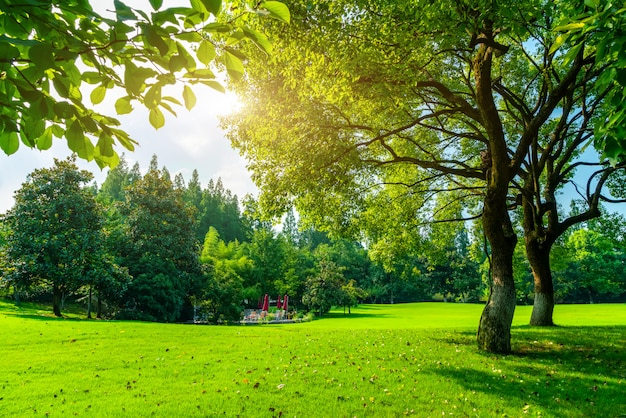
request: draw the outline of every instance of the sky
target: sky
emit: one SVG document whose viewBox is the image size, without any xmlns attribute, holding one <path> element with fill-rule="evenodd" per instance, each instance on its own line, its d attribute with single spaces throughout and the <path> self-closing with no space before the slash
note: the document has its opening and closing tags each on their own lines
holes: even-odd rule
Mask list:
<svg viewBox="0 0 626 418">
<path fill-rule="evenodd" d="M 153 155 L 157 155 L 160 168 L 166 166 L 173 177 L 180 172 L 188 183 L 194 169 L 197 169 L 203 188 L 212 179 L 221 178 L 224 186 L 241 199 L 247 192 L 255 195 L 259 192 L 254 185 L 246 168 L 246 160 L 230 147 L 230 141 L 225 138 L 223 130 L 219 128 L 218 115 L 227 113 L 237 105 L 237 98 L 232 93 L 222 94 L 203 85 L 193 89 L 197 97 L 197 105 L 189 112 L 183 107 L 176 108 L 177 118 L 166 112 L 166 124 L 161 129 L 155 130 L 148 121 L 148 113 L 139 105 L 134 105 L 135 110 L 129 115 L 117 116 L 113 106 L 115 100 L 124 95 L 121 91 L 108 96 L 106 100 L 96 109 L 107 115 L 117 117 L 122 123 L 121 128 L 129 133 L 139 143 L 134 152 L 127 151 L 120 147 L 116 148 L 119 154 L 125 151 L 125 158 L 131 167 L 136 161 L 140 165 L 142 172 L 146 171 Z M 53 147 L 49 150 L 43 151 L 34 150 L 22 145 L 14 155 L 7 156 L 0 150 L 0 213 L 4 213 L 14 205 L 13 195 L 34 169 L 52 167 L 56 158 L 63 159 L 71 155 L 65 139 L 55 138 Z M 99 185 L 105 180 L 108 169 L 101 170 L 96 163 L 78 160 L 79 167 L 93 173 L 96 181 Z M 113 0 L 91 2 L 99 12 L 103 14 L 105 8 L 112 9 Z M 144 8 L 148 1 L 130 0 L 127 4 Z M 182 85 L 173 95 L 182 101 Z M 88 90 L 84 90 L 83 94 L 89 104 Z"/>
</svg>

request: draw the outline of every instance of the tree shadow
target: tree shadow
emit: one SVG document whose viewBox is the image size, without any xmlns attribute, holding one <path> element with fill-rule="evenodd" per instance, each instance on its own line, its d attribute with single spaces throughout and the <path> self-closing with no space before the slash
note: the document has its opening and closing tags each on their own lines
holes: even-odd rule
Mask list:
<svg viewBox="0 0 626 418">
<path fill-rule="evenodd" d="M 470 347 L 484 359 L 481 363 L 462 367 L 431 370 L 433 374 L 453 380 L 469 390 L 503 398 L 510 404 L 520 404 L 520 414 L 529 412 L 523 409 L 532 407 L 550 416 L 593 416 L 596 408 L 601 411 L 614 411 L 613 416 L 626 416 L 626 358 L 622 349 L 626 346 L 626 326 L 560 327 L 540 328 L 525 326 L 512 329 L 513 354 L 504 356 L 478 351 L 473 332 L 458 332 L 439 340 L 452 344 Z"/>
<path fill-rule="evenodd" d="M 391 316 L 386 314 L 376 313 L 367 313 L 359 312 L 347 313 L 336 312 L 331 312 L 327 313 L 320 317 L 317 318 L 322 319 L 353 319 L 358 320 L 356 319 L 373 318 L 388 318 Z"/>
</svg>

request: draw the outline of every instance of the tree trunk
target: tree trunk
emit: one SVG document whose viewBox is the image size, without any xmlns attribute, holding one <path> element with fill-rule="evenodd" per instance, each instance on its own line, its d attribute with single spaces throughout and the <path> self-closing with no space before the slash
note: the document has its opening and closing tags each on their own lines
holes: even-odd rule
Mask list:
<svg viewBox="0 0 626 418">
<path fill-rule="evenodd" d="M 88 305 L 87 314 L 87 318 L 90 319 L 92 318 L 91 312 L 92 308 L 92 288 L 91 285 L 89 289 L 88 300 Z"/>
<path fill-rule="evenodd" d="M 20 303 L 19 290 L 17 285 L 13 285 L 14 293 L 15 302 L 17 306 L 20 306 Z"/>
<path fill-rule="evenodd" d="M 491 260 L 492 278 L 490 295 L 481 317 L 477 337 L 477 342 L 480 349 L 496 353 L 511 353 L 511 326 L 516 305 L 516 298 L 513 274 L 513 254 L 517 239 L 511 224 L 506 205 L 506 194 L 499 193 L 497 188 L 487 190 L 483 211 L 483 227 L 491 248 Z"/>
<path fill-rule="evenodd" d="M 526 251 L 528 260 L 532 269 L 534 284 L 534 290 L 535 294 L 533 308 L 530 321 L 530 325 L 535 326 L 553 326 L 554 296 L 553 280 L 551 272 L 550 261 L 550 245 L 546 243 L 542 245 L 538 240 L 526 237 Z"/>
<path fill-rule="evenodd" d="M 53 311 L 54 315 L 58 317 L 62 317 L 61 311 L 62 293 L 61 289 L 57 286 L 53 286 Z"/>
<path fill-rule="evenodd" d="M 98 294 L 97 299 L 97 312 L 96 317 L 97 319 L 101 319 L 102 317 L 102 303 L 101 299 L 100 294 Z"/>
<path fill-rule="evenodd" d="M 515 290 L 512 271 L 512 256 L 507 258 L 507 253 L 513 251 L 492 247 L 492 280 L 490 296 L 481 316 L 477 339 L 479 348 L 490 352 L 507 354 L 511 352 L 511 326 L 516 304 Z"/>
</svg>

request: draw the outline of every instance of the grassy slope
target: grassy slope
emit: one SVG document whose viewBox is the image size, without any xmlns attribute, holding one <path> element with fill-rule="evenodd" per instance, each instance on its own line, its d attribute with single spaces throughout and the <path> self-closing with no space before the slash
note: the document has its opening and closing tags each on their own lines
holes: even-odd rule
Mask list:
<svg viewBox="0 0 626 418">
<path fill-rule="evenodd" d="M 217 415 L 334 417 L 415 415 L 420 416 L 618 416 L 626 413 L 626 367 L 623 349 L 626 345 L 626 305 L 574 305 L 558 307 L 554 319 L 562 328 L 536 329 L 524 326 L 530 315 L 529 307 L 518 308 L 513 332 L 515 356 L 494 356 L 476 351 L 474 334 L 481 306 L 453 304 L 366 305 L 354 310 L 349 318 L 336 311 L 329 318 L 304 324 L 237 327 L 220 327 L 53 319 L 30 307 L 19 309 L 0 301 L 0 416 L 86 415 L 97 416 L 213 416 Z"/>
</svg>

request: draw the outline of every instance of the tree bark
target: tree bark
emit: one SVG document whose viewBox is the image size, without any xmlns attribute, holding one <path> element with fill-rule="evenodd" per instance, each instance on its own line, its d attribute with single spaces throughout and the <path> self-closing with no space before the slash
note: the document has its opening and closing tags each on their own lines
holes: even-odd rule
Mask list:
<svg viewBox="0 0 626 418">
<path fill-rule="evenodd" d="M 487 158 L 484 166 L 485 178 L 487 182 L 484 201 L 482 221 L 485 235 L 490 244 L 492 256 L 492 280 L 489 300 L 482 314 L 477 335 L 478 347 L 489 352 L 502 353 L 511 353 L 510 333 L 516 302 L 513 275 L 513 253 L 517 239 L 511 224 L 506 201 L 509 184 L 512 178 L 511 163 L 508 153 L 504 131 L 492 93 L 492 79 L 491 75 L 493 48 L 485 42 L 479 46 L 473 61 L 476 97 L 480 118 L 488 138 L 488 148 L 485 154 Z M 493 42 L 493 33 L 490 27 L 490 23 L 486 21 L 486 27 L 481 36 Z"/>
<path fill-rule="evenodd" d="M 495 205 L 505 207 L 492 209 L 488 197 L 485 202 L 485 207 L 483 213 L 483 226 L 492 251 L 492 279 L 490 296 L 481 317 L 477 335 L 477 342 L 480 349 L 496 353 L 511 353 L 511 326 L 516 305 L 516 298 L 513 274 L 513 253 L 516 243 L 516 237 L 511 226 L 506 205 Z"/>
<path fill-rule="evenodd" d="M 102 303 L 100 294 L 98 294 L 97 299 L 97 312 L 96 317 L 97 319 L 101 319 L 102 317 Z"/>
<path fill-rule="evenodd" d="M 550 263 L 550 249 L 551 245 L 547 243 L 542 244 L 536 239 L 526 237 L 526 248 L 527 258 L 530 264 L 532 270 L 534 283 L 534 290 L 535 294 L 533 308 L 530 321 L 530 325 L 535 326 L 553 326 L 554 296 L 553 280 Z"/>
<path fill-rule="evenodd" d="M 87 318 L 90 319 L 92 318 L 91 312 L 92 310 L 92 288 L 91 285 L 89 289 L 88 300 L 88 305 L 87 314 Z"/>
<path fill-rule="evenodd" d="M 61 289 L 57 286 L 53 286 L 53 311 L 54 315 L 58 317 L 62 317 L 61 311 L 62 293 Z"/>
</svg>

